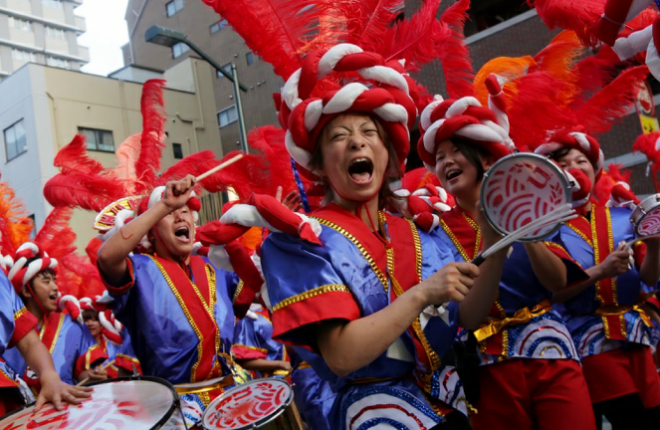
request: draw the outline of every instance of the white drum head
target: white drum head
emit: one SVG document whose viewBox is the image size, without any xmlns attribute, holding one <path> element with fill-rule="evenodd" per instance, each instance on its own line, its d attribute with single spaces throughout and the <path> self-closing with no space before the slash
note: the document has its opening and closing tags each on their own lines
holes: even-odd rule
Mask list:
<svg viewBox="0 0 660 430">
<path fill-rule="evenodd" d="M 290 385 L 285 380 L 274 378 L 264 378 L 250 381 L 242 385 L 233 388 L 224 393 L 209 404 L 204 414 L 202 423 L 205 430 L 236 430 L 256 428 L 265 424 L 279 416 L 289 405 L 293 398 L 293 392 Z"/>
<path fill-rule="evenodd" d="M 93 385 L 94 390 L 91 399 L 85 401 L 79 406 L 67 405 L 63 411 L 58 411 L 50 404 L 43 407 L 37 414 L 33 414 L 33 406 L 25 408 L 8 416 L 0 421 L 0 429 L 8 428 L 14 430 L 32 429 L 37 430 L 88 430 L 94 428 L 99 428 L 118 430 L 150 430 L 161 424 L 172 414 L 177 400 L 171 388 L 164 384 L 149 380 L 122 380 Z"/>
<path fill-rule="evenodd" d="M 494 229 L 505 235 L 513 232 L 557 208 L 572 201 L 568 181 L 561 169 L 546 158 L 536 154 L 528 153 L 516 153 L 500 159 L 487 171 L 483 180 L 481 190 L 481 205 L 487 219 Z M 535 241 L 548 236 L 556 231 L 561 225 L 553 224 L 533 232 L 520 240 L 525 241 Z"/>
</svg>

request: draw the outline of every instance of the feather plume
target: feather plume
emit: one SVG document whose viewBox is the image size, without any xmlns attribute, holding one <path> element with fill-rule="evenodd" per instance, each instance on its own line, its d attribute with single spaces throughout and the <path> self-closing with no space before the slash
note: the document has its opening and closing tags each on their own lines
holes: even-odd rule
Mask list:
<svg viewBox="0 0 660 430">
<path fill-rule="evenodd" d="M 637 95 L 641 83 L 646 77 L 649 69 L 645 66 L 638 66 L 625 70 L 614 80 L 583 103 L 577 106 L 573 111 L 573 117 L 583 125 L 584 125 L 589 134 L 597 134 L 605 132 L 609 130 L 614 122 L 624 116 L 633 104 Z"/>
<path fill-rule="evenodd" d="M 605 171 L 601 175 L 592 191 L 592 199 L 598 204 L 603 205 L 607 203 L 611 196 L 613 187 L 615 186 L 617 182 L 623 182 L 628 183 L 632 172 L 625 170 L 621 170 L 621 165 L 609 165 Z"/>
<path fill-rule="evenodd" d="M 337 17 L 337 24 L 333 24 L 332 13 L 336 8 L 327 6 L 322 2 L 311 3 L 305 0 L 202 0 L 224 18 L 243 39 L 250 49 L 269 63 L 273 65 L 275 73 L 286 80 L 292 73 L 300 67 L 300 55 L 312 49 L 320 49 L 335 44 L 337 32 L 332 29 L 343 24 L 344 19 Z M 321 15 L 325 17 L 322 28 L 320 22 Z"/>
<path fill-rule="evenodd" d="M 140 153 L 135 165 L 136 176 L 141 183 L 136 191 L 140 193 L 150 191 L 151 186 L 156 182 L 157 173 L 160 169 L 160 161 L 162 148 L 164 148 L 162 141 L 164 134 L 164 124 L 166 119 L 164 111 L 163 88 L 166 82 L 161 79 L 152 79 L 145 82 L 143 86 L 141 102 L 142 124 L 142 132 L 140 144 Z"/>
<path fill-rule="evenodd" d="M 120 145 L 116 151 L 116 156 L 118 165 L 112 169 L 113 175 L 119 179 L 125 181 L 136 181 L 137 179 L 135 168 L 135 165 L 139 157 L 140 151 L 140 146 L 141 134 L 135 134 L 130 136 Z M 130 194 L 135 191 L 129 191 Z"/>
<path fill-rule="evenodd" d="M 65 256 L 75 252 L 76 248 L 74 244 L 76 236 L 69 224 L 73 211 L 71 208 L 61 207 L 53 209 L 44 222 L 44 225 L 37 235 L 35 241 L 39 247 L 47 251 L 50 256 L 60 260 Z"/>
<path fill-rule="evenodd" d="M 535 7 L 538 14 L 549 28 L 553 29 L 557 27 L 565 29 L 573 30 L 582 41 L 587 45 L 591 46 L 595 45 L 596 40 L 590 30 L 592 25 L 603 12 L 606 0 L 528 0 L 529 5 Z"/>
<path fill-rule="evenodd" d="M 61 149 L 57 154 L 54 161 L 54 166 L 60 168 L 63 173 L 76 172 L 87 174 L 96 174 L 105 170 L 101 163 L 87 156 L 87 149 L 85 136 L 77 134 L 70 143 Z"/>
<path fill-rule="evenodd" d="M 112 202 L 128 195 L 121 181 L 114 180 L 96 175 L 86 174 L 68 173 L 70 174 L 59 174 L 50 179 L 44 186 L 44 196 L 49 203 L 55 207 L 64 207 L 81 208 L 87 210 L 98 212 Z"/>
<path fill-rule="evenodd" d="M 403 0 L 340 0 L 338 3 L 342 4 L 343 13 L 347 18 L 347 28 L 348 34 L 345 41 L 363 47 L 374 47 L 383 41 L 385 36 L 390 26 L 403 11 L 404 5 Z"/>
<path fill-rule="evenodd" d="M 364 50 L 380 53 L 387 61 L 405 59 L 405 68 L 410 71 L 418 71 L 425 64 L 436 58 L 436 46 L 440 38 L 449 36 L 451 31 L 447 25 L 441 25 L 436 17 L 441 0 L 427 0 L 420 9 L 412 18 L 399 21 L 390 26 L 386 27 L 378 39 L 372 40 L 365 40 L 361 46 Z"/>
<path fill-rule="evenodd" d="M 653 132 L 646 134 L 642 134 L 637 137 L 632 147 L 632 152 L 641 152 L 646 156 L 650 164 L 651 171 L 657 172 L 660 171 L 660 132 Z"/>
<path fill-rule="evenodd" d="M 33 227 L 32 221 L 28 218 L 26 209 L 22 202 L 16 198 L 14 190 L 8 184 L 0 182 L 0 255 L 13 255 L 18 247 L 28 240 Z"/>
<path fill-rule="evenodd" d="M 443 37 L 439 42 L 438 51 L 438 57 L 442 64 L 447 85 L 448 92 L 451 97 L 456 98 L 474 95 L 474 87 L 472 83 L 474 76 L 474 71 L 468 47 L 464 44 L 464 25 L 468 15 L 467 11 L 470 5 L 470 0 L 459 0 L 446 10 L 441 18 L 441 23 L 448 25 L 451 31 L 449 37 Z"/>
<path fill-rule="evenodd" d="M 501 85 L 505 92 L 511 94 L 517 94 L 517 84 L 516 80 L 527 74 L 529 70 L 537 66 L 536 61 L 530 56 L 525 56 L 521 57 L 499 57 L 491 60 L 484 65 L 477 73 L 474 79 L 474 84 L 476 91 L 476 96 L 483 106 L 487 106 L 489 93 L 485 84 L 486 79 L 492 74 L 496 74 Z"/>
<path fill-rule="evenodd" d="M 91 262 L 87 256 L 83 256 L 73 253 L 62 258 L 60 262 L 57 282 L 59 288 L 63 294 L 71 294 L 78 298 L 87 297 L 95 297 L 104 293 L 105 288 L 97 268 Z"/>
</svg>

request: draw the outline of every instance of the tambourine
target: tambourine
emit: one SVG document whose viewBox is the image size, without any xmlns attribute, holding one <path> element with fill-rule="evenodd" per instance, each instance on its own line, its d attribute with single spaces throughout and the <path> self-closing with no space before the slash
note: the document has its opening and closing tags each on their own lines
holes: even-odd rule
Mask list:
<svg viewBox="0 0 660 430">
<path fill-rule="evenodd" d="M 569 182 L 564 173 L 557 165 L 541 155 L 530 153 L 515 153 L 502 158 L 492 165 L 484 175 L 481 188 L 481 206 L 487 220 L 495 230 L 504 235 L 510 234 L 554 211 L 571 203 L 572 195 Z M 518 239 L 519 241 L 534 242 L 553 234 L 562 225 L 558 222 L 545 225 L 526 234 Z"/>
<path fill-rule="evenodd" d="M 660 194 L 655 194 L 645 198 L 635 207 L 630 216 L 630 221 L 634 228 L 634 232 L 638 239 L 641 239 L 652 236 L 660 235 Z"/>
</svg>

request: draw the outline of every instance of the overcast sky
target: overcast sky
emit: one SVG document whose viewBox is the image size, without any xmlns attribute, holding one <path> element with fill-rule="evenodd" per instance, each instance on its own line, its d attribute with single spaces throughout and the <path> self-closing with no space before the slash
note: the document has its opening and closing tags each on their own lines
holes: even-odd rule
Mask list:
<svg viewBox="0 0 660 430">
<path fill-rule="evenodd" d="M 128 0 L 84 0 L 82 5 L 75 9 L 75 13 L 86 19 L 86 32 L 78 38 L 79 44 L 88 47 L 90 51 L 90 62 L 82 68 L 83 72 L 105 75 L 124 66 L 120 47 L 129 41 L 126 23 L 124 17 Z"/>
</svg>

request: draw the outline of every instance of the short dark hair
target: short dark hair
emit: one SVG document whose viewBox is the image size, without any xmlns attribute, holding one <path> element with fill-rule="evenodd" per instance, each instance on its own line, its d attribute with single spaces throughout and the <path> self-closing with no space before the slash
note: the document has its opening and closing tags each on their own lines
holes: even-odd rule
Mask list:
<svg viewBox="0 0 660 430">
<path fill-rule="evenodd" d="M 382 209 L 389 205 L 393 206 L 397 208 L 401 198 L 395 195 L 389 185 L 403 176 L 398 158 L 392 142 L 389 136 L 378 119 L 372 115 L 358 112 L 352 113 L 349 112 L 338 116 L 350 114 L 368 117 L 375 125 L 378 133 L 388 153 L 388 163 L 383 184 L 379 192 L 379 209 Z M 322 139 L 326 125 L 323 130 L 319 133 L 311 159 L 310 164 L 313 170 L 317 170 L 323 168 Z M 323 185 L 325 193 L 325 197 L 324 202 L 331 201 L 332 189 L 325 178 L 320 177 L 320 180 Z"/>
<path fill-rule="evenodd" d="M 477 170 L 477 182 L 480 182 L 483 178 L 485 171 L 482 162 L 492 156 L 489 153 L 479 146 L 468 140 L 457 137 L 452 137 L 450 140 L 465 157 Z"/>
<path fill-rule="evenodd" d="M 558 162 L 570 152 L 572 148 L 568 147 L 563 147 L 561 148 L 556 150 L 548 154 L 548 157 L 553 160 L 557 162 Z"/>
<path fill-rule="evenodd" d="M 82 311 L 83 322 L 84 321 L 86 321 L 90 319 L 93 319 L 97 321 L 99 320 L 98 316 L 98 312 L 92 309 L 86 309 Z"/>
</svg>

